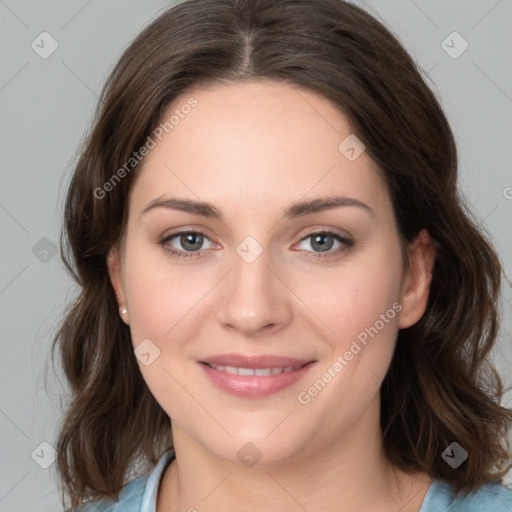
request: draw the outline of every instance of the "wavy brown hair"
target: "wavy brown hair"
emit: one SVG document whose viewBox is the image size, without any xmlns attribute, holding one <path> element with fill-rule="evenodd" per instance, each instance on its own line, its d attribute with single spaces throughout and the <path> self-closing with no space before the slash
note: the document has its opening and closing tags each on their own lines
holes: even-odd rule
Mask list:
<svg viewBox="0 0 512 512">
<path fill-rule="evenodd" d="M 500 482 L 512 461 L 507 437 L 512 421 L 512 411 L 501 406 L 502 383 L 489 358 L 499 327 L 498 305 L 501 268 L 496 252 L 467 209 L 457 187 L 457 157 L 453 134 L 437 100 L 404 48 L 382 24 L 360 8 L 340 0 L 187 0 L 165 11 L 146 28 L 125 51 L 104 86 L 92 128 L 84 141 L 67 194 L 61 248 L 64 263 L 79 287 L 79 293 L 68 308 L 52 347 L 57 348 L 72 393 L 59 430 L 57 466 L 64 498 L 70 498 L 71 507 L 96 498 L 115 498 L 131 476 L 152 466 L 172 444 L 170 419 L 148 390 L 134 357 L 129 328 L 122 322 L 107 270 L 106 253 L 120 242 L 126 226 L 128 195 L 137 167 L 105 194 L 97 193 L 146 141 L 175 97 L 196 87 L 254 79 L 276 80 L 315 92 L 340 108 L 384 176 L 394 207 L 396 219 L 404 248 L 425 227 L 438 248 L 426 313 L 414 326 L 399 331 L 394 357 L 381 389 L 381 423 L 385 453 L 394 466 L 408 472 L 421 471 L 451 484 L 456 491 L 468 491 L 490 482 Z M 469 458 L 455 470 L 440 457 L 444 449 L 455 440 L 469 453 Z"/>
</svg>

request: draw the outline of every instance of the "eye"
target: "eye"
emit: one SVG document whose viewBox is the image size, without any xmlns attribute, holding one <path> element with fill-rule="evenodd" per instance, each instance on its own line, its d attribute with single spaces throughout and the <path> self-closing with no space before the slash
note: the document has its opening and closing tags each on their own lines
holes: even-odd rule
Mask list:
<svg viewBox="0 0 512 512">
<path fill-rule="evenodd" d="M 181 231 L 164 237 L 160 242 L 165 251 L 178 258 L 185 257 L 199 257 L 205 249 L 203 245 L 207 239 L 213 247 L 213 244 L 205 234 L 195 231 Z M 181 248 L 175 246 L 177 245 L 181 246 Z M 206 248 L 212 248 L 211 246 Z"/>
<path fill-rule="evenodd" d="M 182 258 L 201 257 L 206 250 L 214 247 L 215 245 L 205 234 L 197 231 L 180 231 L 163 237 L 159 242 L 167 253 L 177 258 Z M 321 231 L 311 233 L 302 238 L 298 246 L 304 246 L 300 249 L 311 253 L 311 257 L 320 258 L 335 257 L 347 251 L 354 245 L 353 241 L 334 232 L 328 231 Z M 210 246 L 205 248 L 204 246 L 205 241 L 209 242 Z M 304 247 L 307 243 L 313 250 L 310 250 Z"/>
<path fill-rule="evenodd" d="M 348 250 L 354 245 L 353 241 L 334 232 L 328 231 L 320 231 L 311 233 L 301 239 L 299 246 L 303 246 L 302 250 L 313 253 L 312 257 L 320 258 L 331 257 L 342 254 Z M 311 247 L 312 251 L 304 248 L 305 245 Z M 336 250 L 332 250 L 334 246 Z"/>
</svg>

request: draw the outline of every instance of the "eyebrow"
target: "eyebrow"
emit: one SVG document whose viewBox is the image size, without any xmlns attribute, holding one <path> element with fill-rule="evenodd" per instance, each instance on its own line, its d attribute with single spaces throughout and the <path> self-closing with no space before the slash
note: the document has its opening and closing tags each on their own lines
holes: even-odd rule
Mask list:
<svg viewBox="0 0 512 512">
<path fill-rule="evenodd" d="M 282 215 L 286 218 L 296 218 L 334 208 L 351 206 L 360 208 L 375 216 L 375 212 L 367 205 L 359 200 L 354 198 L 337 196 L 328 196 L 294 203 L 285 209 Z M 140 216 L 148 212 L 158 208 L 164 208 L 181 211 L 223 221 L 223 216 L 220 210 L 211 204 L 206 202 L 180 198 L 170 198 L 160 197 L 150 202 L 146 208 L 141 212 Z"/>
</svg>

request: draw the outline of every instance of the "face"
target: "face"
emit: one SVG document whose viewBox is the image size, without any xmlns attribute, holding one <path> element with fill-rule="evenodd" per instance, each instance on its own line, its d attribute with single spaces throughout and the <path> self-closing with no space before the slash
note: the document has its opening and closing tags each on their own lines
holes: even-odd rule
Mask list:
<svg viewBox="0 0 512 512">
<path fill-rule="evenodd" d="M 364 422 L 375 428 L 380 386 L 391 361 L 398 329 L 415 323 L 424 311 L 428 292 L 429 242 L 424 233 L 409 249 L 409 266 L 404 264 L 392 203 L 376 167 L 365 151 L 354 159 L 361 146 L 341 144 L 352 132 L 347 120 L 330 102 L 312 93 L 276 81 L 238 83 L 196 90 L 176 98 L 165 117 L 179 109 L 181 117 L 146 156 L 130 192 L 127 228 L 120 251 L 109 253 L 109 270 L 120 306 L 125 306 L 140 369 L 149 389 L 172 420 L 174 430 L 210 452 L 236 462 L 238 451 L 250 441 L 263 456 L 262 462 L 288 459 L 328 449 Z M 193 97 L 197 103 L 193 109 L 181 108 Z"/>
</svg>

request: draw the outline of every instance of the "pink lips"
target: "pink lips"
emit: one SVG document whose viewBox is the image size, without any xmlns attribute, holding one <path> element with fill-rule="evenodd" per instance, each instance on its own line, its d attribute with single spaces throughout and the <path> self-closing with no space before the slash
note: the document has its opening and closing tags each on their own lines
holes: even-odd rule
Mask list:
<svg viewBox="0 0 512 512">
<path fill-rule="evenodd" d="M 236 396 L 257 398 L 273 394 L 299 381 L 310 369 L 315 361 L 269 355 L 250 356 L 232 353 L 208 357 L 198 362 L 210 380 L 220 389 Z M 237 369 L 244 369 L 239 371 L 243 374 L 236 374 Z M 258 374 L 250 375 L 251 369 Z"/>
</svg>

